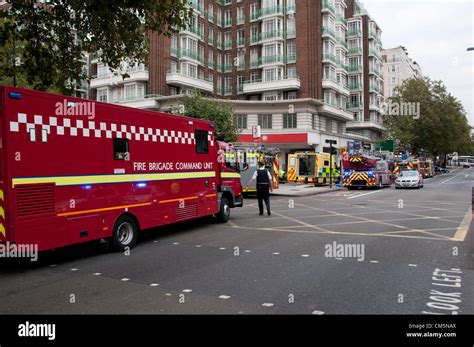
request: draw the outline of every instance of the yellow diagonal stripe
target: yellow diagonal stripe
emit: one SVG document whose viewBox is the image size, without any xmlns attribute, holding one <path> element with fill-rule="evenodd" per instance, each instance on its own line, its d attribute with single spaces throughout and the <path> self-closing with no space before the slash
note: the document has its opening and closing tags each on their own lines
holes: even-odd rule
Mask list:
<svg viewBox="0 0 474 347">
<path fill-rule="evenodd" d="M 3 190 L 0 190 L 0 200 L 4 200 L 4 194 Z"/>
<path fill-rule="evenodd" d="M 2 234 L 5 239 L 6 237 L 6 233 L 4 225 L 0 223 L 0 234 Z"/>
<path fill-rule="evenodd" d="M 4 220 L 5 218 L 5 212 L 3 207 L 0 207 L 0 215 Z"/>
</svg>

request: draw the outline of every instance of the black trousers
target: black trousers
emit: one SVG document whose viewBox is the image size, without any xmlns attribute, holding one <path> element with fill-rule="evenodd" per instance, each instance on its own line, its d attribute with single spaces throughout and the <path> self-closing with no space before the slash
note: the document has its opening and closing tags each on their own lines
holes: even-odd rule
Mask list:
<svg viewBox="0 0 474 347">
<path fill-rule="evenodd" d="M 270 198 L 269 185 L 267 184 L 257 184 L 257 194 L 259 210 L 260 213 L 263 213 L 263 201 L 265 201 L 265 206 L 266 204 L 267 211 L 270 211 Z"/>
</svg>

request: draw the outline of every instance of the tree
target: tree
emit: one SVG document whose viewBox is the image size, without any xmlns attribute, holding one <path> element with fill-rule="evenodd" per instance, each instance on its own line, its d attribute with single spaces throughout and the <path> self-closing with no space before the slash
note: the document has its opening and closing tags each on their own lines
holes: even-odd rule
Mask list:
<svg viewBox="0 0 474 347">
<path fill-rule="evenodd" d="M 218 102 L 214 100 L 203 98 L 200 94 L 196 93 L 192 96 L 187 96 L 183 97 L 183 106 L 181 114 L 185 116 L 195 118 L 213 121 L 216 127 L 215 129 L 216 139 L 221 141 L 230 142 L 237 142 L 239 132 L 233 120 L 233 107 L 230 103 L 222 102 Z"/>
<path fill-rule="evenodd" d="M 404 81 L 402 85 L 396 88 L 397 95 L 389 99 L 389 104 L 398 106 L 398 110 L 403 109 L 402 105 L 409 103 L 413 105 L 419 105 L 419 114 L 395 112 L 389 109 L 384 119 L 387 130 L 386 136 L 399 140 L 402 147 L 415 154 L 425 151 L 433 155 L 442 157 L 446 154 L 454 152 L 462 153 L 471 149 L 470 128 L 461 102 L 448 92 L 444 84 L 440 81 L 431 81 L 428 77 L 423 80 L 411 79 Z"/>
<path fill-rule="evenodd" d="M 0 9 L 0 31 L 17 45 L 21 45 L 21 66 L 17 68 L 17 73 L 23 74 L 34 89 L 43 90 L 54 87 L 69 95 L 75 88 L 74 81 L 79 81 L 89 76 L 84 75 L 82 58 L 85 52 L 101 51 L 101 61 L 112 68 L 118 68 L 123 61 L 145 63 L 147 58 L 150 32 L 155 32 L 169 36 L 173 30 L 186 27 L 192 11 L 186 5 L 187 0 L 128 0 L 116 1 L 94 0 L 50 0 L 44 4 L 33 0 L 11 0 L 8 9 Z M 13 74 L 11 64 L 3 64 L 8 76 Z"/>
</svg>

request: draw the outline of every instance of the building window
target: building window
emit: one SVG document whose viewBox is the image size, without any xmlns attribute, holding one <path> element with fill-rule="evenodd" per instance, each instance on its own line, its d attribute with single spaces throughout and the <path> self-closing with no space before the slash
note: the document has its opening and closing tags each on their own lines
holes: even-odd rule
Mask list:
<svg viewBox="0 0 474 347">
<path fill-rule="evenodd" d="M 292 128 L 297 128 L 297 115 L 293 113 L 289 113 L 291 114 L 283 114 L 283 128 L 289 129 Z"/>
<path fill-rule="evenodd" d="M 208 152 L 208 131 L 195 129 L 196 152 L 198 154 L 207 154 Z"/>
<path fill-rule="evenodd" d="M 106 102 L 108 101 L 108 90 L 106 89 L 98 89 L 97 92 L 97 101 Z"/>
<path fill-rule="evenodd" d="M 263 129 L 271 129 L 272 127 L 272 115 L 270 114 L 262 114 L 258 115 L 258 125 Z"/>
<path fill-rule="evenodd" d="M 247 129 L 247 115 L 245 114 L 237 114 L 235 115 L 234 116 L 234 123 L 238 129 L 243 130 L 243 129 Z"/>
<path fill-rule="evenodd" d="M 129 155 L 129 141 L 128 139 L 118 138 L 113 138 L 114 159 L 115 160 L 126 160 L 126 161 L 130 160 Z"/>
</svg>

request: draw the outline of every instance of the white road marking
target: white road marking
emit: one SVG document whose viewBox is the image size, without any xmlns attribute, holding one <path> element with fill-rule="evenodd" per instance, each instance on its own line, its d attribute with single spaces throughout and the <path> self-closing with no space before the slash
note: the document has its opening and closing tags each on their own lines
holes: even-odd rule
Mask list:
<svg viewBox="0 0 474 347">
<path fill-rule="evenodd" d="M 167 296 L 171 296 L 173 294 L 169 293 L 164 294 Z"/>
<path fill-rule="evenodd" d="M 196 245 L 197 248 L 201 248 L 201 245 Z"/>
<path fill-rule="evenodd" d="M 232 297 L 225 295 L 220 295 L 219 298 L 225 300 L 229 299 L 230 298 Z"/>
<path fill-rule="evenodd" d="M 321 311 L 316 310 L 312 312 L 312 314 L 317 315 L 323 315 L 324 313 L 325 312 Z"/>
<path fill-rule="evenodd" d="M 99 276 L 102 274 L 99 272 L 95 272 L 97 273 L 93 273 L 93 276 Z"/>
<path fill-rule="evenodd" d="M 342 258 L 334 258 L 337 260 L 342 260 Z"/>
<path fill-rule="evenodd" d="M 454 179 L 455 178 L 459 177 L 459 176 L 463 174 L 458 174 L 460 175 L 456 175 L 446 180 L 441 182 L 441 184 L 445 184 L 445 183 L 450 181 Z"/>
<path fill-rule="evenodd" d="M 225 247 L 221 247 L 221 248 L 218 249 L 220 250 L 225 250 L 226 248 Z"/>
<path fill-rule="evenodd" d="M 71 268 L 70 271 L 78 271 L 78 268 Z"/>
<path fill-rule="evenodd" d="M 158 243 L 158 241 L 156 240 L 152 241 L 155 243 Z"/>
<path fill-rule="evenodd" d="M 455 241 L 464 241 L 465 239 L 471 223 L 472 217 L 472 208 L 469 208 L 461 224 L 452 239 Z"/>
<path fill-rule="evenodd" d="M 191 289 L 185 289 L 183 290 L 182 291 L 182 292 L 187 293 L 193 292 L 192 291 Z"/>
<path fill-rule="evenodd" d="M 245 253 L 250 253 L 252 251 L 250 250 L 245 250 Z"/>
<path fill-rule="evenodd" d="M 271 307 L 275 304 L 271 303 L 263 303 L 262 306 L 269 307 Z"/>
<path fill-rule="evenodd" d="M 123 278 L 120 280 L 125 282 L 131 280 L 128 278 Z"/>
<path fill-rule="evenodd" d="M 173 245 L 179 245 L 179 243 L 178 242 L 174 242 Z"/>
<path fill-rule="evenodd" d="M 52 264 L 48 267 L 56 267 L 57 265 L 56 264 Z"/>
<path fill-rule="evenodd" d="M 370 263 L 379 263 L 379 261 L 373 260 L 371 260 Z"/>
<path fill-rule="evenodd" d="M 417 267 L 417 264 L 409 264 L 410 267 Z"/>
<path fill-rule="evenodd" d="M 277 252 L 275 252 L 271 254 L 275 255 L 279 255 L 281 253 Z"/>
<path fill-rule="evenodd" d="M 308 254 L 305 254 L 301 255 L 301 257 L 309 257 L 309 255 Z"/>
<path fill-rule="evenodd" d="M 157 283 L 152 283 L 148 286 L 155 287 L 160 285 Z"/>
<path fill-rule="evenodd" d="M 352 199 L 368 195 L 382 192 L 384 190 L 376 190 L 376 191 L 360 194 L 348 197 L 346 198 L 348 199 Z"/>
</svg>

